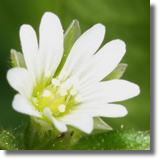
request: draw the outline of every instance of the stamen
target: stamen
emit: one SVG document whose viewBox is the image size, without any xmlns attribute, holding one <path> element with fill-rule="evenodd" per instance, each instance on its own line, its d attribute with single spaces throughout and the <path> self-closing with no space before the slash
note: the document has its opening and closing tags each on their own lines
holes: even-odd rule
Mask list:
<svg viewBox="0 0 160 160">
<path fill-rule="evenodd" d="M 66 106 L 63 104 L 61 105 L 59 105 L 58 109 L 61 113 L 65 112 L 65 110 Z"/>
<path fill-rule="evenodd" d="M 71 87 L 71 85 L 69 81 L 65 81 L 67 82 L 63 82 L 60 87 L 61 88 L 67 90 L 69 90 Z"/>
<path fill-rule="evenodd" d="M 54 101 L 60 97 L 60 95 L 58 95 L 58 96 L 51 100 L 46 106 L 47 107 L 49 107 Z"/>
<path fill-rule="evenodd" d="M 54 78 L 52 80 L 52 84 L 56 86 L 60 86 L 60 81 L 58 79 Z"/>
<path fill-rule="evenodd" d="M 71 89 L 70 92 L 70 93 L 72 96 L 77 94 L 77 91 L 75 89 Z"/>
<path fill-rule="evenodd" d="M 49 97 L 51 94 L 51 92 L 47 90 L 44 90 L 43 95 L 45 97 Z"/>
<path fill-rule="evenodd" d="M 50 77 L 51 75 L 51 71 L 47 70 L 45 70 L 45 77 Z"/>
<path fill-rule="evenodd" d="M 71 95 L 69 95 L 66 100 L 65 103 L 66 107 L 71 97 Z"/>
<path fill-rule="evenodd" d="M 32 100 L 35 105 L 37 104 L 37 98 L 36 97 L 32 97 Z"/>
<path fill-rule="evenodd" d="M 62 88 L 59 90 L 61 96 L 64 96 L 68 94 L 66 90 Z"/>
<path fill-rule="evenodd" d="M 69 73 L 68 75 L 68 72 L 61 72 L 58 77 L 60 81 L 68 77 Z"/>
<path fill-rule="evenodd" d="M 46 90 L 53 86 L 53 84 L 51 84 L 45 88 Z"/>
<path fill-rule="evenodd" d="M 76 103 L 77 102 L 81 102 L 82 100 L 82 96 L 81 95 L 77 95 L 75 98 Z"/>
</svg>

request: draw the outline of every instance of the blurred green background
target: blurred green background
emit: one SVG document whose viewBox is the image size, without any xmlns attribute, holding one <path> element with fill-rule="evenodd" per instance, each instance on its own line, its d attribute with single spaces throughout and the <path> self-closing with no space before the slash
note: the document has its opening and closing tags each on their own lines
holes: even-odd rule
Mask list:
<svg viewBox="0 0 160 160">
<path fill-rule="evenodd" d="M 106 35 L 103 44 L 114 39 L 122 39 L 127 44 L 127 52 L 121 62 L 128 64 L 128 68 L 122 78 L 138 84 L 140 86 L 141 92 L 139 96 L 132 99 L 121 102 L 128 110 L 128 116 L 121 118 L 102 118 L 115 129 L 121 129 L 122 124 L 124 129 L 146 130 L 150 130 L 150 1 L 148 0 L 6 0 L 8 1 L 2 0 L 0 2 L 0 76 L 0 123 L 5 129 L 12 126 L 12 128 L 20 126 L 22 122 L 27 121 L 27 116 L 17 112 L 12 109 L 11 104 L 13 97 L 16 92 L 11 88 L 6 80 L 6 73 L 10 66 L 10 49 L 13 48 L 20 52 L 21 50 L 19 35 L 19 29 L 22 24 L 28 24 L 32 25 L 38 34 L 38 30 L 41 18 L 45 11 L 50 11 L 58 15 L 65 31 L 73 19 L 77 19 L 79 21 L 82 33 L 98 22 L 106 25 Z"/>
</svg>

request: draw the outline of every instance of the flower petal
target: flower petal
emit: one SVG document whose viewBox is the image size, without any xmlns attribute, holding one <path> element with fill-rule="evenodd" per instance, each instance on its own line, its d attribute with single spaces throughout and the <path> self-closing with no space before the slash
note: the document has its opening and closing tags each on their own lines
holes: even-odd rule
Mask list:
<svg viewBox="0 0 160 160">
<path fill-rule="evenodd" d="M 51 120 L 56 128 L 61 132 L 63 132 L 67 131 L 67 128 L 65 124 L 61 122 L 60 122 L 53 117 L 51 112 L 49 108 L 47 107 L 46 107 L 43 112 L 45 116 Z"/>
<path fill-rule="evenodd" d="M 33 82 L 31 76 L 29 74 L 27 69 L 23 68 L 14 68 L 10 69 L 7 73 L 7 79 L 10 85 L 17 91 L 21 94 L 28 99 L 30 99 L 32 95 L 33 86 Z"/>
<path fill-rule="evenodd" d="M 100 46 L 104 38 L 105 32 L 105 27 L 101 24 L 97 24 L 92 27 L 92 28 L 88 30 L 81 36 L 80 37 L 75 43 L 72 48 L 62 70 L 62 72 L 66 72 L 66 70 L 69 74 L 70 72 L 70 76 L 74 75 L 86 62 L 90 59 Z"/>
<path fill-rule="evenodd" d="M 41 21 L 39 30 L 40 42 L 39 46 L 40 48 L 40 60 L 39 73 L 46 77 L 45 72 L 47 72 L 51 74 L 46 76 L 51 77 L 52 77 L 58 66 L 61 60 L 63 53 L 63 30 L 59 19 L 55 14 L 48 12 L 46 12 L 43 16 Z"/>
<path fill-rule="evenodd" d="M 34 82 L 36 82 L 37 72 L 38 67 L 37 63 L 38 47 L 37 37 L 35 32 L 33 28 L 29 25 L 22 25 L 20 29 L 20 37 L 22 48 L 23 53 L 25 60 L 27 68 L 32 77 L 32 80 L 33 78 Z"/>
<path fill-rule="evenodd" d="M 40 118 L 42 117 L 40 113 L 36 110 L 35 109 L 28 100 L 21 95 L 20 94 L 16 94 L 14 97 L 12 104 L 14 110 L 16 110 L 18 112 L 32 116 L 40 117 Z"/>
<path fill-rule="evenodd" d="M 118 117 L 122 117 L 126 115 L 127 115 L 128 111 L 127 110 L 124 106 L 117 104 L 106 104 L 102 105 L 96 106 L 85 105 L 79 106 L 79 109 L 77 106 L 76 110 L 73 111 L 74 114 L 86 114 L 86 113 L 91 116 L 94 117 L 99 117 L 97 116 L 104 117 L 110 117 L 114 118 Z"/>
<path fill-rule="evenodd" d="M 108 43 L 93 56 L 90 62 L 82 67 L 81 72 L 77 73 L 76 77 L 77 76 L 81 79 L 80 81 L 82 88 L 90 85 L 94 85 L 94 83 L 101 81 L 107 75 L 115 68 L 120 61 L 124 55 L 126 50 L 126 46 L 124 42 L 120 40 L 114 40 Z"/>
<path fill-rule="evenodd" d="M 106 82 L 101 82 L 97 85 L 95 86 L 91 89 L 81 93 L 84 98 L 83 99 L 84 102 L 87 101 L 105 100 L 107 102 L 114 102 L 121 101 L 132 98 L 133 97 L 137 96 L 140 92 L 139 86 L 135 84 L 128 81 L 119 79 L 120 80 L 114 79 L 116 80 L 104 81 Z"/>
<path fill-rule="evenodd" d="M 81 130 L 86 133 L 88 133 L 88 134 L 92 132 L 93 128 L 93 118 L 90 116 L 86 114 L 76 114 L 72 113 L 70 114 L 62 116 L 64 117 L 59 118 L 60 121 L 68 125 L 70 125 L 76 128 Z"/>
</svg>

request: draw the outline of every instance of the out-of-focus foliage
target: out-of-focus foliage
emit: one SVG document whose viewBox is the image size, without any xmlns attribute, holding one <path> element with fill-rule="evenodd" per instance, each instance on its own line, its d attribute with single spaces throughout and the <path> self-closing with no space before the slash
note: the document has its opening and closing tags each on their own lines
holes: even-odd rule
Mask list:
<svg viewBox="0 0 160 160">
<path fill-rule="evenodd" d="M 150 134 L 151 133 L 138 131 L 139 132 L 131 131 L 109 131 L 111 132 L 106 132 L 93 135 L 89 135 L 81 137 L 79 141 L 75 144 L 70 146 L 70 149 L 75 150 L 150 150 Z"/>
<path fill-rule="evenodd" d="M 128 64 L 126 71 L 122 78 L 138 84 L 141 90 L 140 96 L 120 103 L 127 107 L 129 113 L 126 117 L 113 119 L 107 118 L 102 119 L 115 129 L 119 129 L 123 126 L 124 129 L 146 130 L 150 130 L 150 1 L 148 0 L 47 0 L 43 1 L 35 0 L 8 0 L 6 1 L 0 1 L 0 67 L 1 71 L 0 86 L 0 122 L 3 127 L 6 128 L 10 126 L 16 127 L 22 124 L 22 121 L 26 121 L 26 116 L 23 115 L 16 112 L 12 109 L 11 104 L 15 92 L 8 84 L 6 80 L 6 73 L 10 66 L 11 66 L 9 57 L 10 55 L 10 49 L 13 48 L 21 52 L 21 49 L 19 37 L 19 29 L 22 24 L 31 24 L 38 34 L 38 30 L 41 18 L 45 11 L 50 11 L 58 15 L 61 20 L 64 30 L 65 31 L 74 18 L 79 21 L 82 33 L 98 22 L 105 25 L 106 29 L 106 35 L 103 44 L 114 39 L 122 39 L 127 44 L 127 51 L 125 56 L 121 62 Z"/>
</svg>

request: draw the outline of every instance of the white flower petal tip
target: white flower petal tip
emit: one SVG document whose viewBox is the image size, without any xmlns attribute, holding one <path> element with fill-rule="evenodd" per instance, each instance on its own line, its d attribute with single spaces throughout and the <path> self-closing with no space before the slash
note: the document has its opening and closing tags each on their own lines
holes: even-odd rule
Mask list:
<svg viewBox="0 0 160 160">
<path fill-rule="evenodd" d="M 137 84 L 133 83 L 134 87 L 134 91 L 133 96 L 134 97 L 139 95 L 141 91 L 140 92 L 140 88 Z"/>
<path fill-rule="evenodd" d="M 45 19 L 47 21 L 52 21 L 53 19 L 57 19 L 59 22 L 59 17 L 55 14 L 51 12 L 45 12 L 42 17 L 41 21 Z"/>
<path fill-rule="evenodd" d="M 123 106 L 121 105 L 115 104 L 117 105 L 113 104 L 111 104 L 109 105 L 110 109 L 110 110 L 107 111 L 110 112 L 110 116 L 109 117 L 115 118 L 122 117 L 126 116 L 128 113 L 127 109 Z"/>
<path fill-rule="evenodd" d="M 71 75 L 75 75 L 77 72 L 77 71 L 81 70 L 82 66 L 87 64 L 90 60 L 93 55 L 98 49 L 103 41 L 105 34 L 105 27 L 101 24 L 97 24 L 95 25 L 81 35 L 74 44 L 64 65 L 62 69 L 62 71 L 69 71 Z"/>
<path fill-rule="evenodd" d="M 23 38 L 25 38 L 25 36 L 30 37 L 34 36 L 33 35 L 32 33 L 35 33 L 34 29 L 32 28 L 33 27 L 27 24 L 23 24 L 20 28 L 20 37 Z M 24 39 L 24 40 L 25 40 L 26 39 Z"/>
<path fill-rule="evenodd" d="M 17 111 L 18 112 L 32 116 L 33 116 L 37 117 L 42 118 L 42 115 L 37 111 L 35 109 L 29 101 L 21 95 L 19 94 L 15 95 L 15 96 L 12 103 L 13 109 Z"/>
<path fill-rule="evenodd" d="M 118 104 L 107 104 L 105 103 L 104 105 L 104 102 L 100 102 L 100 101 L 96 103 L 93 100 L 93 102 L 86 104 L 79 105 L 79 108 L 76 108 L 78 109 L 73 112 L 76 114 L 87 114 L 92 117 L 108 117 L 110 118 L 123 117 L 128 114 L 128 113 L 127 109 L 123 106 Z"/>
<path fill-rule="evenodd" d="M 63 39 L 64 41 L 63 31 L 61 23 L 59 19 L 55 14 L 48 12 L 46 12 L 42 17 L 39 29 L 39 38 L 40 36 L 39 42 L 40 62 L 39 62 L 41 66 L 40 67 L 39 72 L 40 72 L 39 74 L 43 76 L 43 73 L 46 71 L 50 71 L 50 75 L 46 77 L 49 79 L 53 76 L 61 60 L 63 53 Z M 45 79 L 45 77 L 44 77 L 40 79 Z"/>
<path fill-rule="evenodd" d="M 103 24 L 99 23 L 95 24 L 92 28 L 93 29 L 96 31 L 97 31 L 103 35 L 104 37 L 105 33 L 105 26 Z"/>
<path fill-rule="evenodd" d="M 88 134 L 90 134 L 92 132 L 94 123 L 93 122 L 93 118 L 89 115 L 85 114 L 81 114 L 77 113 L 76 114 L 72 114 L 64 116 L 60 118 L 60 121 L 68 125 L 70 125 Z"/>
<path fill-rule="evenodd" d="M 31 78 L 27 70 L 28 69 L 22 68 L 17 67 L 15 68 L 10 68 L 12 69 L 8 70 L 7 75 L 7 79 L 10 85 L 17 91 L 22 95 L 28 99 L 30 99 L 32 94 L 33 87 L 33 83 Z"/>
<path fill-rule="evenodd" d="M 61 122 L 60 122 L 53 117 L 51 112 L 49 108 L 47 107 L 46 107 L 43 112 L 46 117 L 52 121 L 54 126 L 61 132 L 66 132 L 68 130 L 65 124 Z"/>
</svg>

